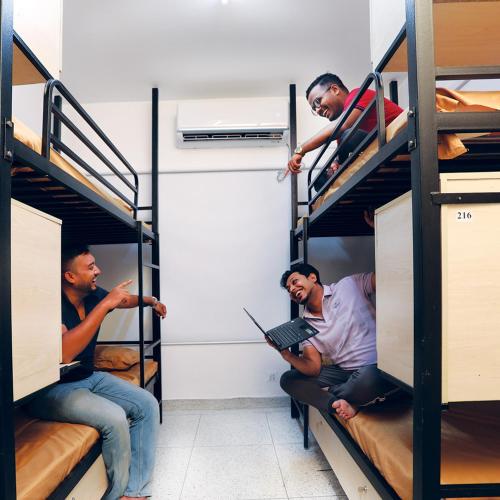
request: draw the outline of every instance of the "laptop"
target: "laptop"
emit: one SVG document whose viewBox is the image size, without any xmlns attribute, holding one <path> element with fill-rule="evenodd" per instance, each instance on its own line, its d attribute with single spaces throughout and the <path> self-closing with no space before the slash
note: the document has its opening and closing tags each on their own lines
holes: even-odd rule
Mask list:
<svg viewBox="0 0 500 500">
<path fill-rule="evenodd" d="M 279 351 L 286 349 L 311 337 L 319 333 L 319 331 L 301 318 L 296 318 L 293 320 L 278 326 L 266 332 L 247 310 L 243 308 L 245 312 L 255 324 L 262 332 L 276 347 Z"/>
</svg>

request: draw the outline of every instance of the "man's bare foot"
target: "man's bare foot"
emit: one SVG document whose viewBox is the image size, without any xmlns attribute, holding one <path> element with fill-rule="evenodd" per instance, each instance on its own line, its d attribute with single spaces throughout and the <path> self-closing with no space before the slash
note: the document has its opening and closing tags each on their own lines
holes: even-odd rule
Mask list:
<svg viewBox="0 0 500 500">
<path fill-rule="evenodd" d="M 120 500 L 147 500 L 146 497 L 135 497 L 124 496 L 120 497 Z"/>
<path fill-rule="evenodd" d="M 327 176 L 330 177 L 334 175 L 339 169 L 340 167 L 340 165 L 335 159 L 331 164 L 327 170 Z"/>
<path fill-rule="evenodd" d="M 339 399 L 332 404 L 332 406 L 340 417 L 346 420 L 350 419 L 356 415 L 358 411 L 355 407 L 350 404 L 345 400 Z"/>
</svg>

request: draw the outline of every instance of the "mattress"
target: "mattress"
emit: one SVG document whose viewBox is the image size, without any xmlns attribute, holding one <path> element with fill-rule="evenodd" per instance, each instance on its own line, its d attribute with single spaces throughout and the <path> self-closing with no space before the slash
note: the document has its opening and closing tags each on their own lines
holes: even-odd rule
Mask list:
<svg viewBox="0 0 500 500">
<path fill-rule="evenodd" d="M 132 210 L 129 206 L 120 199 L 111 196 L 91 182 L 91 181 L 61 155 L 51 148 L 50 153 L 50 161 L 66 173 L 70 175 L 81 183 L 106 200 L 112 203 L 126 213 L 130 214 Z M 41 155 L 42 147 L 42 139 L 19 119 L 13 117 L 14 127 L 14 138 L 24 144 L 35 152 Z M 12 169 L 13 176 L 18 172 L 33 171 L 28 167 L 21 167 L 17 166 Z"/>
<path fill-rule="evenodd" d="M 439 87 L 436 91 L 436 110 L 440 112 L 480 112 L 500 110 L 500 92 L 495 91 L 459 92 Z M 345 171 L 341 173 L 325 193 L 317 199 L 313 206 L 313 210 L 317 209 L 345 183 L 348 179 L 362 168 L 379 150 L 378 141 L 374 140 L 367 147 Z M 489 135 L 484 133 L 475 133 L 471 134 L 438 134 L 438 158 L 442 160 L 450 160 L 463 154 L 468 151 L 462 141 Z M 386 127 L 386 142 L 390 141 L 407 126 L 407 108 Z M 400 161 L 409 161 L 409 156 L 405 155 L 394 158 Z"/>
<path fill-rule="evenodd" d="M 17 487 L 17 500 L 30 500 L 47 498 L 67 476 L 99 439 L 99 433 L 93 428 L 85 425 L 46 421 L 30 418 L 20 411 L 16 415 L 15 442 Z M 126 370 L 110 372 L 119 377 L 137 385 L 139 385 L 139 363 Z M 148 381 L 157 371 L 158 363 L 148 359 L 145 364 L 145 374 Z"/>
<path fill-rule="evenodd" d="M 116 370 L 109 372 L 122 379 L 135 384 L 139 386 L 140 380 L 140 364 L 138 363 L 129 368 L 128 370 Z M 148 381 L 157 373 L 158 369 L 158 363 L 155 361 L 149 359 L 145 361 L 145 380 Z"/>
<path fill-rule="evenodd" d="M 455 484 L 500 483 L 500 403 L 496 402 L 450 404 L 449 410 L 442 412 L 442 441 L 441 480 L 442 484 Z M 412 500 L 412 446 L 413 418 L 411 405 L 393 402 L 367 408 L 348 421 L 339 420 L 396 492 L 404 500 Z"/>
<path fill-rule="evenodd" d="M 19 413 L 16 417 L 15 443 L 16 461 L 16 487 L 18 500 L 29 500 L 45 498 L 59 485 L 99 439 L 99 434 L 93 427 L 77 424 L 71 424 L 33 419 Z"/>
</svg>

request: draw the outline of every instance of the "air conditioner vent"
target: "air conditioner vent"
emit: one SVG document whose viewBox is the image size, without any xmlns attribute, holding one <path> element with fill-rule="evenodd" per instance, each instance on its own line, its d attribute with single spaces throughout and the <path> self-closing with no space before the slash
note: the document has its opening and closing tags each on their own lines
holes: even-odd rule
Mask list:
<svg viewBox="0 0 500 500">
<path fill-rule="evenodd" d="M 283 141 L 283 132 L 240 132 L 238 133 L 207 133 L 203 134 L 191 133 L 183 133 L 183 142 L 223 141 L 250 141 L 254 140 L 275 141 Z"/>
</svg>

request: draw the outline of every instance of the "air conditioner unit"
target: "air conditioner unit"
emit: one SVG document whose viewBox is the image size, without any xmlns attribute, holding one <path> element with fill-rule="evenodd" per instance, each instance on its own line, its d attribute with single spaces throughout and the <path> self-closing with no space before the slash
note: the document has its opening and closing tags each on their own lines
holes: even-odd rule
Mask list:
<svg viewBox="0 0 500 500">
<path fill-rule="evenodd" d="M 288 104 L 286 99 L 265 98 L 259 99 L 253 98 L 248 100 L 238 99 L 225 99 L 206 101 L 184 101 L 178 104 L 177 115 L 177 148 L 183 148 L 257 147 L 276 146 L 285 146 L 288 142 Z"/>
</svg>

